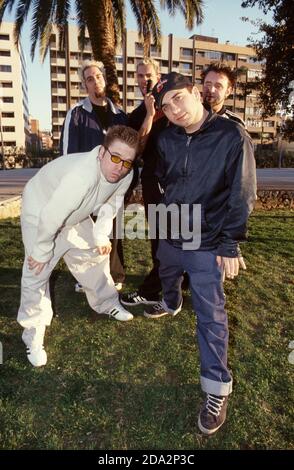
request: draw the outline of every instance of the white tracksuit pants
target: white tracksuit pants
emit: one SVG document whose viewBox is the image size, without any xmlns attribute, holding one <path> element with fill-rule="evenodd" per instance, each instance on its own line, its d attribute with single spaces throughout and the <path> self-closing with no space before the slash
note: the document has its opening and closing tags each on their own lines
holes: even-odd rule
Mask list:
<svg viewBox="0 0 294 470">
<path fill-rule="evenodd" d="M 37 237 L 37 227 L 22 220 L 22 235 L 25 248 L 25 257 L 22 274 L 21 287 L 21 302 L 18 314 L 17 320 L 25 329 L 42 325 L 50 326 L 53 314 L 49 290 L 49 280 L 51 273 L 61 257 L 62 257 L 73 275 L 84 288 L 89 304 L 97 313 L 102 313 L 118 303 L 118 295 L 109 271 L 109 255 L 100 255 L 94 250 L 95 246 L 92 235 L 93 221 L 89 218 L 74 226 L 63 228 L 57 236 L 55 242 L 54 254 L 49 263 L 46 264 L 40 274 L 36 275 L 34 270 L 28 270 L 28 259 Z"/>
</svg>

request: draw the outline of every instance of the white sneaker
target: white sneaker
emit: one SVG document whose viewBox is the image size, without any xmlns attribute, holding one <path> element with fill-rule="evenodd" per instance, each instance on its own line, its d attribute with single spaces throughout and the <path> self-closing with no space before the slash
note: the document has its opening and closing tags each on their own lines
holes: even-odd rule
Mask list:
<svg viewBox="0 0 294 470">
<path fill-rule="evenodd" d="M 101 313 L 103 313 L 110 316 L 110 317 L 120 321 L 128 321 L 133 319 L 133 315 L 125 309 L 124 308 L 121 304 L 116 304 L 116 305 L 112 307 L 108 310 L 104 312 Z"/>
<path fill-rule="evenodd" d="M 84 291 L 84 289 L 82 285 L 78 283 L 76 283 L 75 286 L 75 292 L 83 293 Z"/>
<path fill-rule="evenodd" d="M 121 282 L 116 282 L 118 283 L 114 283 L 114 285 L 117 291 L 120 291 L 122 289 L 123 285 Z"/>
<path fill-rule="evenodd" d="M 22 339 L 27 347 L 27 355 L 28 359 L 33 366 L 38 367 L 45 365 L 47 362 L 47 355 L 43 345 L 44 338 L 46 326 L 37 326 L 39 327 L 25 328 L 22 335 Z"/>
</svg>

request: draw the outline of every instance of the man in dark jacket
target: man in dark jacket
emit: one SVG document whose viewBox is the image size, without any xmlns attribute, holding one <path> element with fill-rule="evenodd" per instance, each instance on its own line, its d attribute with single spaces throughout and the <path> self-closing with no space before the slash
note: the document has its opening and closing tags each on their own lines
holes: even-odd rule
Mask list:
<svg viewBox="0 0 294 470">
<path fill-rule="evenodd" d="M 224 105 L 225 101 L 233 92 L 235 86 L 236 76 L 234 71 L 228 66 L 221 62 L 214 62 L 204 69 L 201 75 L 203 82 L 203 94 L 202 92 L 203 103 L 206 109 L 210 109 L 216 113 L 222 116 L 232 120 L 245 127 L 245 124 L 238 114 L 231 111 Z"/>
<path fill-rule="evenodd" d="M 160 132 L 167 127 L 168 121 L 161 111 L 156 112 L 154 106 L 154 100 L 150 93 L 153 87 L 160 78 L 159 68 L 158 63 L 151 59 L 145 59 L 137 64 L 137 81 L 144 100 L 129 116 L 128 125 L 136 130 L 140 132 L 142 153 L 143 167 L 141 178 L 144 205 L 146 216 L 148 220 L 148 204 L 159 204 L 161 196 L 155 171 L 158 158 L 156 147 L 157 138 Z M 135 292 L 122 294 L 120 300 L 124 305 L 155 304 L 160 300 L 161 286 L 159 275 L 159 262 L 156 256 L 158 245 L 158 237 L 151 238 L 151 252 L 153 265 L 151 270 Z"/>
<path fill-rule="evenodd" d="M 228 327 L 221 273 L 224 269 L 227 277 L 232 278 L 238 274 L 238 242 L 245 240 L 247 221 L 256 197 L 256 173 L 252 141 L 244 128 L 205 109 L 202 105 L 198 89 L 192 85 L 188 78 L 172 71 L 153 88 L 153 95 L 157 106 L 174 125 L 163 131 L 158 138 L 159 163 L 156 172 L 163 191 L 162 204 L 159 208 L 159 229 L 166 237 L 160 240 L 157 255 L 160 262 L 159 272 L 163 291 L 163 300 L 155 306 L 145 307 L 144 314 L 149 317 L 166 314 L 176 315 L 182 308 L 181 280 L 184 270 L 189 276 L 193 307 L 197 314 L 197 328 L 201 365 L 201 386 L 207 397 L 199 413 L 198 424 L 200 431 L 208 435 L 217 431 L 225 421 L 228 397 L 232 390 L 232 377 L 227 365 L 228 337 Z M 168 219 L 165 230 L 164 211 L 169 206 L 174 214 Z M 178 228 L 174 224 L 176 212 L 181 223 Z"/>
<path fill-rule="evenodd" d="M 110 99 L 106 97 L 106 83 L 104 66 L 102 62 L 90 61 L 86 61 L 81 64 L 80 75 L 81 81 L 87 92 L 88 96 L 68 111 L 63 125 L 60 142 L 60 155 L 85 152 L 91 151 L 95 146 L 103 144 L 104 139 L 107 129 L 115 125 L 123 124 L 127 126 L 127 116 L 121 109 L 114 105 Z M 116 239 L 114 231 L 112 242 L 112 250 L 110 256 L 110 270 L 116 286 L 119 291 L 124 281 L 125 276 L 123 264 L 123 254 L 121 240 Z M 76 283 L 76 291 L 84 291 L 81 285 Z"/>
</svg>

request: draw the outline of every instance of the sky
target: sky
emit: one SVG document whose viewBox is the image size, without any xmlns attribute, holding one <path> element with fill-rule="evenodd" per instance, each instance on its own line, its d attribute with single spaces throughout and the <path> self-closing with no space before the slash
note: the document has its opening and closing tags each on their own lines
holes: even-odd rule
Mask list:
<svg viewBox="0 0 294 470">
<path fill-rule="evenodd" d="M 250 36 L 256 38 L 257 28 L 248 22 L 244 23 L 240 18 L 246 16 L 253 20 L 260 18 L 268 22 L 271 22 L 271 15 L 264 16 L 262 11 L 256 7 L 252 8 L 241 8 L 242 0 L 204 0 L 204 20 L 201 26 L 196 26 L 192 31 L 186 30 L 184 18 L 181 14 L 177 14 L 174 18 L 170 18 L 166 10 L 158 9 L 161 21 L 162 34 L 165 35 L 172 33 L 177 37 L 189 37 L 193 34 L 199 34 L 218 37 L 220 43 L 224 43 L 229 40 L 232 44 L 246 45 Z M 27 60 L 28 92 L 30 116 L 40 120 L 40 129 L 45 130 L 51 130 L 51 99 L 49 54 L 42 65 L 39 58 L 38 49 L 36 52 L 34 62 L 31 62 L 30 55 L 30 22 L 28 21 L 24 27 L 22 35 L 22 45 Z M 130 7 L 127 1 L 127 28 L 130 30 L 136 30 L 136 23 Z M 13 16 L 5 16 L 4 21 L 13 21 Z"/>
</svg>

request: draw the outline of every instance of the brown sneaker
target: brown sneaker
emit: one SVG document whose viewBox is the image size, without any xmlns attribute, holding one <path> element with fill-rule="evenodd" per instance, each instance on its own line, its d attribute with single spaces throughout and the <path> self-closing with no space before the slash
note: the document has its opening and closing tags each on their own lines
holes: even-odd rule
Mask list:
<svg viewBox="0 0 294 470">
<path fill-rule="evenodd" d="M 206 399 L 203 404 L 200 411 L 198 418 L 198 426 L 201 432 L 207 435 L 210 435 L 214 433 L 222 426 L 226 419 L 226 415 L 228 400 L 228 396 L 220 396 L 209 394 L 207 394 Z"/>
</svg>

